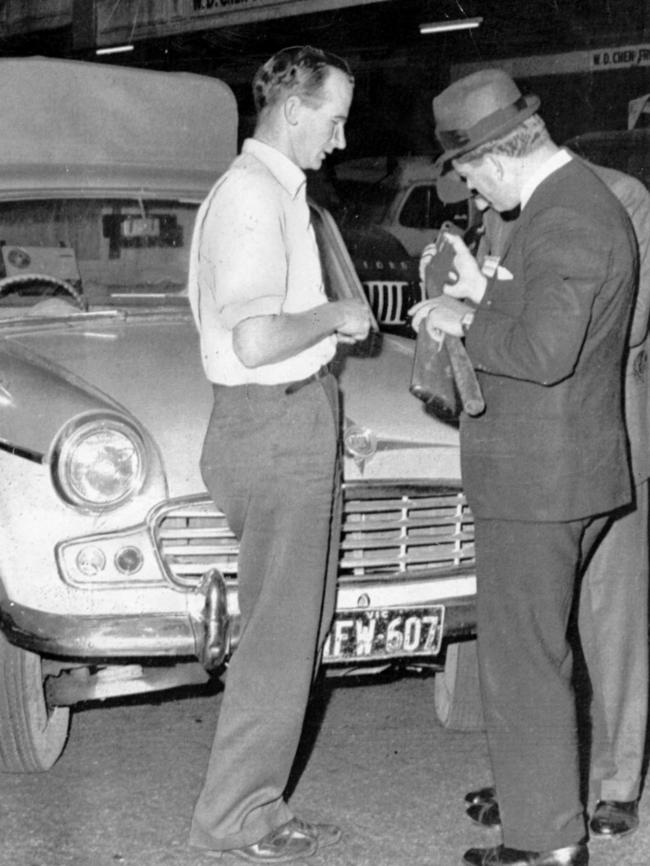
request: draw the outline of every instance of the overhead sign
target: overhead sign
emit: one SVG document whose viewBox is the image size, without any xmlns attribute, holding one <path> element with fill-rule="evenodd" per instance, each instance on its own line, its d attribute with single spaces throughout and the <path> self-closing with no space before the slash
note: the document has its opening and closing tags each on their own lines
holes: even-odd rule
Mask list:
<svg viewBox="0 0 650 866">
<path fill-rule="evenodd" d="M 504 69 L 514 78 L 522 78 L 564 74 L 612 71 L 618 69 L 650 66 L 650 43 L 636 45 L 604 48 L 557 54 L 548 54 L 456 64 L 451 67 L 451 77 L 453 81 L 487 66 L 497 66 Z"/>
<path fill-rule="evenodd" d="M 0 4 L 0 37 L 8 37 L 38 30 L 52 29 L 70 25 L 72 21 L 72 0 L 7 0 Z"/>
<path fill-rule="evenodd" d="M 382 0 L 123 0 L 117 3 L 113 0 L 95 0 L 97 46 L 106 46 L 134 40 L 171 35 L 190 31 L 245 24 L 292 16 L 386 1 Z"/>
</svg>

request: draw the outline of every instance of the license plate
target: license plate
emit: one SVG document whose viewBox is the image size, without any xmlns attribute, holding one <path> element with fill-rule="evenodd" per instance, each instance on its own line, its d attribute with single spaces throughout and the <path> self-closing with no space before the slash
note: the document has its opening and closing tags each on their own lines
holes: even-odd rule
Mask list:
<svg viewBox="0 0 650 866">
<path fill-rule="evenodd" d="M 422 655 L 431 656 L 439 653 L 443 634 L 444 605 L 434 605 L 426 608 L 408 609 L 372 609 L 337 612 L 334 623 L 326 642 L 324 652 L 324 661 L 347 661 L 369 659 L 386 659 Z"/>
</svg>

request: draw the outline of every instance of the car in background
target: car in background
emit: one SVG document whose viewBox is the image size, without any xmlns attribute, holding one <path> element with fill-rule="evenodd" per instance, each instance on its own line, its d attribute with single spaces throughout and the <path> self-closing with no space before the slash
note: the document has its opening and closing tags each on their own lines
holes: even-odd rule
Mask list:
<svg viewBox="0 0 650 866">
<path fill-rule="evenodd" d="M 345 230 L 345 243 L 374 315 L 382 330 L 412 338 L 415 336 L 408 311 L 414 304 L 423 299 L 419 276 L 419 257 L 410 257 L 398 239 L 380 226 L 371 224 L 365 227 L 349 225 Z"/>
<path fill-rule="evenodd" d="M 442 203 L 437 194 L 436 182 L 440 172 L 434 158 L 419 156 L 393 158 L 367 158 L 341 162 L 336 167 L 337 189 L 342 205 L 336 215 L 345 240 L 348 230 L 378 226 L 398 240 L 409 256 L 418 260 L 425 245 L 433 241 L 443 223 L 451 223 L 464 232 L 470 227 L 475 217 L 471 199 L 449 204 Z"/>
<path fill-rule="evenodd" d="M 384 157 L 367 157 L 338 163 L 327 179 L 328 203 L 336 219 L 374 313 L 382 328 L 413 337 L 408 314 L 409 308 L 423 297 L 418 270 L 420 255 L 424 246 L 434 240 L 443 223 L 456 226 L 463 233 L 478 219 L 472 202 L 468 200 L 452 204 L 441 203 L 436 191 L 436 181 L 440 171 L 433 158 L 421 156 L 390 158 Z M 326 192 L 323 184 L 319 191 Z"/>
<path fill-rule="evenodd" d="M 221 511 L 209 498 L 199 474 L 199 457 L 212 403 L 185 288 L 189 249 L 197 207 L 236 152 L 237 108 L 231 89 L 215 78 L 71 61 L 30 58 L 0 60 L 0 99 L 13 110 L 0 136 L 0 468 L 0 771 L 46 771 L 65 748 L 74 705 L 205 682 L 222 671 L 238 639 L 237 543 Z M 434 705 L 443 724 L 454 726 L 459 643 L 475 630 L 474 524 L 460 485 L 458 428 L 434 417 L 408 392 L 414 341 L 376 331 L 362 346 L 341 346 L 336 359 L 345 413 L 344 507 L 336 614 L 323 659 L 330 672 L 370 671 L 414 665 L 433 674 Z M 314 203 L 311 215 L 322 259 L 326 291 L 330 297 L 364 299 L 363 289 L 331 215 Z"/>
<path fill-rule="evenodd" d="M 376 319 L 383 331 L 413 338 L 414 334 L 408 313 L 409 309 L 422 298 L 418 269 L 419 256 L 411 256 L 397 238 L 384 228 L 372 221 L 346 221 L 346 215 L 352 193 L 350 186 L 338 179 L 336 171 L 326 164 L 319 171 L 307 171 L 307 190 L 311 199 L 330 211 L 345 234 L 344 240 L 358 276 Z M 364 172 L 360 185 L 362 190 L 367 190 L 367 184 L 372 181 Z"/>
<path fill-rule="evenodd" d="M 568 140 L 565 145 L 579 155 L 596 164 L 619 170 L 636 177 L 650 189 L 650 128 L 642 127 L 624 130 L 608 130 L 583 133 Z"/>
</svg>

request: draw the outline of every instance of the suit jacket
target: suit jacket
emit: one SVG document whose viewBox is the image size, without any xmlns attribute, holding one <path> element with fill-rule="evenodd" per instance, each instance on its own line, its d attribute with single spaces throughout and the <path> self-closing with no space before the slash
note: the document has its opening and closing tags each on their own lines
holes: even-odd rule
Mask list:
<svg viewBox="0 0 650 866">
<path fill-rule="evenodd" d="M 540 183 L 523 209 L 504 248 L 499 269 L 489 283 L 466 339 L 467 350 L 479 376 L 487 408 L 481 416 L 461 418 L 461 455 L 464 486 L 471 507 L 477 517 L 522 520 L 565 521 L 611 511 L 632 500 L 627 437 L 624 424 L 622 375 L 638 267 L 634 230 L 620 203 L 595 174 L 577 160 L 571 160 Z"/>
<path fill-rule="evenodd" d="M 629 338 L 629 347 L 626 359 L 624 407 L 627 431 L 630 447 L 633 478 L 637 484 L 650 477 L 650 400 L 647 363 L 648 359 L 648 328 L 650 316 L 650 193 L 641 181 L 622 172 L 588 163 L 591 168 L 607 185 L 623 205 L 632 223 L 637 241 L 639 257 L 639 277 Z"/>
</svg>

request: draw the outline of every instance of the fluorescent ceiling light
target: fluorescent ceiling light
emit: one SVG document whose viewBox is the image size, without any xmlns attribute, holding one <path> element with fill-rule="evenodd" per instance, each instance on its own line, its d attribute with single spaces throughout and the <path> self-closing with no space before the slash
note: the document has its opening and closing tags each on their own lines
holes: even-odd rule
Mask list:
<svg viewBox="0 0 650 866">
<path fill-rule="evenodd" d="M 134 50 L 134 44 L 123 44 L 125 45 L 120 45 L 96 49 L 96 55 L 102 55 L 127 52 Z"/>
<path fill-rule="evenodd" d="M 469 18 L 420 24 L 419 28 L 420 34 L 424 35 L 429 34 L 450 31 L 475 28 L 479 27 L 483 20 L 482 16 L 481 17 Z"/>
</svg>

